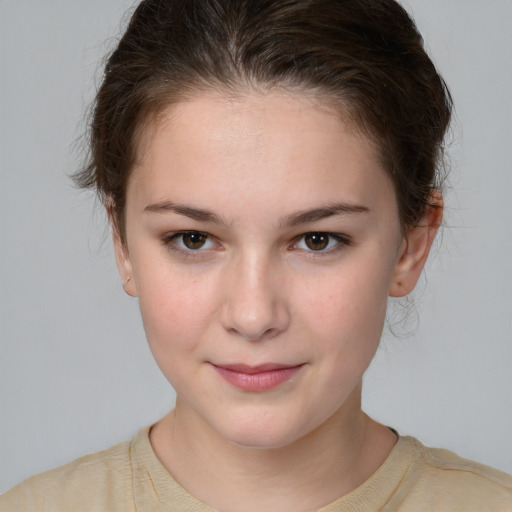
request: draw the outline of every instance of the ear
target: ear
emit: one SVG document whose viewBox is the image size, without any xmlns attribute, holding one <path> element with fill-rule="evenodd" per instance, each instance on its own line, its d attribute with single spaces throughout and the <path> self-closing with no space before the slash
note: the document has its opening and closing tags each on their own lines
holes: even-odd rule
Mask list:
<svg viewBox="0 0 512 512">
<path fill-rule="evenodd" d="M 120 235 L 119 227 L 116 221 L 115 210 L 115 203 L 111 197 L 107 197 L 104 202 L 104 204 L 111 230 L 114 250 L 117 268 L 121 278 L 125 292 L 132 297 L 137 297 L 136 283 L 134 282 L 132 264 L 129 255 L 127 244 Z"/>
<path fill-rule="evenodd" d="M 112 236 L 115 255 L 116 263 L 123 285 L 125 292 L 129 295 L 133 297 L 137 296 L 136 284 L 133 278 L 133 272 L 132 265 L 126 244 L 126 243 L 122 241 L 115 227 L 112 227 Z"/>
<path fill-rule="evenodd" d="M 414 288 L 420 276 L 425 264 L 435 236 L 442 222 L 443 210 L 443 200 L 440 192 L 433 190 L 430 195 L 429 203 L 426 213 L 420 221 L 417 226 L 411 228 L 405 236 L 400 247 L 399 256 L 394 270 L 393 277 L 389 292 L 389 295 L 393 297 L 402 297 L 410 293 Z"/>
</svg>

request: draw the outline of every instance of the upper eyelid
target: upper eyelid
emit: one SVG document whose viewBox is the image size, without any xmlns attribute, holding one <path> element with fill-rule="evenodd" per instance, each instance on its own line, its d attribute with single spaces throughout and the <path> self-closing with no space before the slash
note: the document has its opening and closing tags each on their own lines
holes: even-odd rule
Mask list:
<svg viewBox="0 0 512 512">
<path fill-rule="evenodd" d="M 214 238 L 213 236 L 208 233 L 204 231 L 187 229 L 188 230 L 180 230 L 169 232 L 163 235 L 162 238 L 165 239 L 171 239 L 188 234 L 192 233 L 196 233 L 198 234 L 207 236 L 209 238 Z"/>
</svg>

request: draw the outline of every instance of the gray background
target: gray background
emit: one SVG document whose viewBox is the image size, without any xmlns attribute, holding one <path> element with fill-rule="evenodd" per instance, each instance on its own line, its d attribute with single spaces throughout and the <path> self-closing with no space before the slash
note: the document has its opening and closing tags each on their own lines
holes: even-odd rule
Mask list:
<svg viewBox="0 0 512 512">
<path fill-rule="evenodd" d="M 1 304 L 0 385 L 0 493 L 27 476 L 133 436 L 137 429 L 155 421 L 173 405 L 173 394 L 147 349 L 136 302 L 124 295 L 115 270 L 103 214 L 92 198 L 74 189 L 66 175 L 77 168 L 80 156 L 78 137 L 83 130 L 83 114 L 92 97 L 102 55 L 113 45 L 112 36 L 119 33 L 123 14 L 133 2 L 126 0 L 0 0 L 0 131 Z M 414 335 L 401 340 L 387 334 L 365 380 L 364 404 L 369 413 L 403 433 L 417 436 L 426 444 L 445 447 L 512 473 L 512 339 L 512 225 L 512 154 L 512 94 L 512 0 L 411 0 L 406 5 L 411 6 L 433 56 L 453 91 L 457 114 L 451 137 L 451 178 L 443 239 L 415 296 L 419 322 Z"/>
</svg>

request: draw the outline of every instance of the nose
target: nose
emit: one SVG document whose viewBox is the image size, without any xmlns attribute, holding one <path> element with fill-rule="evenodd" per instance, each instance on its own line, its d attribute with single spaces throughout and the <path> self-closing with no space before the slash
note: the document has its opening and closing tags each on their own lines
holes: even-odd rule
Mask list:
<svg viewBox="0 0 512 512">
<path fill-rule="evenodd" d="M 290 319 L 289 311 L 282 272 L 279 271 L 278 265 L 273 265 L 268 259 L 257 256 L 252 256 L 232 262 L 224 281 L 224 298 L 222 314 L 222 322 L 225 329 L 231 334 L 250 341 L 255 341 L 273 338 L 287 329 Z"/>
</svg>

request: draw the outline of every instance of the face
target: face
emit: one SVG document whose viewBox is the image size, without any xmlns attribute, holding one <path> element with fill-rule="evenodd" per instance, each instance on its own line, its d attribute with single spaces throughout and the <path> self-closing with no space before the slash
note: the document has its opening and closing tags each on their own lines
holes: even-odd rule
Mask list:
<svg viewBox="0 0 512 512">
<path fill-rule="evenodd" d="M 203 95 L 173 107 L 145 131 L 137 164 L 128 182 L 126 214 L 126 248 L 117 243 L 117 261 L 128 293 L 138 297 L 147 338 L 158 365 L 177 392 L 177 410 L 192 429 L 197 428 L 238 445 L 264 448 L 290 445 L 324 425 L 346 421 L 354 411 L 360 381 L 378 346 L 390 290 L 407 281 L 412 268 L 407 243 L 402 238 L 392 183 L 380 165 L 371 142 L 353 132 L 334 114 L 305 96 L 271 93 L 230 99 L 219 95 Z"/>
</svg>

